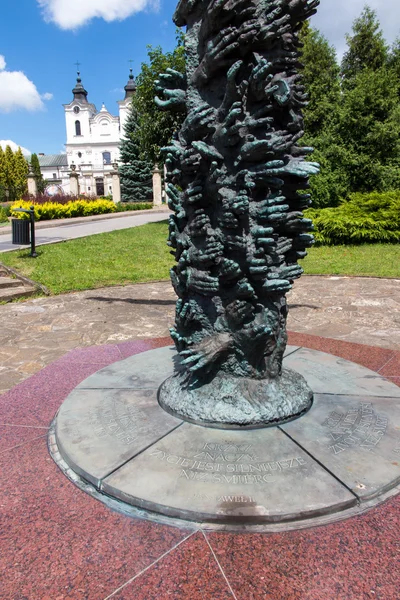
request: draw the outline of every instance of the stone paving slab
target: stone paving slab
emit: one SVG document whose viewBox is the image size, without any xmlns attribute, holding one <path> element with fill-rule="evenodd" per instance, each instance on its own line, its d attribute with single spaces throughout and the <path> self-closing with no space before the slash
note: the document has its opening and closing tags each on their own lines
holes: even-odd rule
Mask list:
<svg viewBox="0 0 400 600">
<path fill-rule="evenodd" d="M 163 411 L 159 406 L 156 399 L 157 390 L 103 390 L 75 389 L 62 406 L 57 416 L 57 437 L 61 441 L 60 452 L 68 454 L 69 461 L 74 470 L 95 485 L 99 485 L 101 480 L 121 465 L 177 427 L 181 422 Z"/>
<path fill-rule="evenodd" d="M 111 344 L 138 339 L 169 336 L 169 328 L 174 320 L 176 296 L 169 281 L 112 287 L 41 298 L 0 306 L 0 394 L 4 392 L 75 348 L 96 345 Z M 288 327 L 290 331 L 310 334 L 400 351 L 400 280 L 335 277 L 303 276 L 288 295 L 289 309 Z"/>
<path fill-rule="evenodd" d="M 366 368 L 325 353 L 289 346 L 283 363 L 294 369 L 297 365 L 315 393 L 315 401 L 308 413 L 285 426 L 251 430 L 217 429 L 195 425 L 172 418 L 159 407 L 156 392 L 162 380 L 170 376 L 174 369 L 174 350 L 169 346 L 135 355 L 101 370 L 79 384 L 62 405 L 56 420 L 56 437 L 59 450 L 66 463 L 85 480 L 94 483 L 100 491 L 137 508 L 167 517 L 210 524 L 243 523 L 249 525 L 279 523 L 296 523 L 341 514 L 360 503 L 380 500 L 400 483 L 400 388 Z"/>
<path fill-rule="evenodd" d="M 399 398 L 377 398 L 366 394 L 361 396 L 325 395 L 316 394 L 314 401 L 314 407 L 305 416 L 282 427 L 288 434 L 308 452 L 319 460 L 360 498 L 366 501 L 400 483 L 400 405 Z"/>
<path fill-rule="evenodd" d="M 302 374 L 315 394 L 340 394 L 374 396 L 395 396 L 400 398 L 400 388 L 375 372 L 347 360 L 314 350 L 306 348 L 302 348 L 287 357 L 284 361 L 284 366 Z"/>
<path fill-rule="evenodd" d="M 277 428 L 252 431 L 231 431 L 211 429 L 186 423 L 103 480 L 102 491 L 124 501 L 147 509 L 178 518 L 210 522 L 258 523 L 292 521 L 306 517 L 310 518 L 348 508 L 356 504 L 356 498 L 344 487 Z"/>
</svg>

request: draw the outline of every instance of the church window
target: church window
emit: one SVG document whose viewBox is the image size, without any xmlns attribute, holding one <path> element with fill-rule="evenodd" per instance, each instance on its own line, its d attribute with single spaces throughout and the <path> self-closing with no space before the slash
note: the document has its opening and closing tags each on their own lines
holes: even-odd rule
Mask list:
<svg viewBox="0 0 400 600">
<path fill-rule="evenodd" d="M 81 158 L 82 157 L 82 153 L 80 152 L 78 152 L 78 157 Z"/>
<path fill-rule="evenodd" d="M 111 153 L 109 152 L 103 152 L 102 157 L 103 155 L 103 164 L 106 165 L 110 165 L 111 163 Z"/>
<path fill-rule="evenodd" d="M 81 125 L 79 120 L 76 120 L 75 123 L 75 135 L 77 136 L 81 136 Z"/>
<path fill-rule="evenodd" d="M 53 179 L 57 179 L 57 174 L 55 173 L 53 173 Z"/>
</svg>

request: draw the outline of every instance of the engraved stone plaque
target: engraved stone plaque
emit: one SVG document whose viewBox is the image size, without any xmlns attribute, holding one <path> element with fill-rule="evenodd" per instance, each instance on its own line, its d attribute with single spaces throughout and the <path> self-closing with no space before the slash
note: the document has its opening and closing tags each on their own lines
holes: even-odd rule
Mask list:
<svg viewBox="0 0 400 600">
<path fill-rule="evenodd" d="M 60 451 L 64 459 L 82 476 L 96 485 L 105 476 L 179 425 L 181 421 L 167 414 L 159 407 L 156 397 L 156 390 L 143 390 L 75 389 L 68 397 L 58 413 L 56 433 Z"/>
<path fill-rule="evenodd" d="M 400 483 L 400 398 L 383 398 L 367 396 L 315 395 L 314 405 L 307 415 L 282 427 L 292 438 L 350 488 L 362 499 L 366 500 L 391 488 Z"/>
<path fill-rule="evenodd" d="M 301 348 L 284 359 L 284 367 L 292 369 L 304 376 L 308 384 L 315 394 L 345 394 L 371 396 L 387 396 L 400 398 L 400 388 L 393 383 L 381 377 L 375 372 L 347 360 L 325 353 L 305 348 Z"/>
<path fill-rule="evenodd" d="M 356 497 L 352 494 L 294 443 L 279 428 L 248 431 L 232 431 L 211 429 L 185 423 L 103 480 L 102 489 L 107 493 L 140 507 L 187 519 L 226 522 L 262 522 L 287 521 L 325 514 L 349 507 L 356 503 Z"/>
</svg>

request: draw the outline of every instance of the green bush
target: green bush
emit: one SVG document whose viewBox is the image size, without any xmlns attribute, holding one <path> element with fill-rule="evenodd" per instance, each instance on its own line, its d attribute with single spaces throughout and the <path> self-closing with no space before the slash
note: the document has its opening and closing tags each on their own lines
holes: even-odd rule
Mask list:
<svg viewBox="0 0 400 600">
<path fill-rule="evenodd" d="M 121 202 L 116 205 L 117 209 L 116 207 L 117 212 L 131 211 L 140 210 L 144 210 L 153 208 L 153 204 L 151 203 L 136 202 L 134 203 L 125 202 Z"/>
<path fill-rule="evenodd" d="M 0 223 L 3 223 L 8 221 L 8 216 L 9 212 L 6 208 L 2 207 L 0 207 Z"/>
<path fill-rule="evenodd" d="M 100 199 L 88 202 L 84 200 L 80 200 L 69 202 L 65 204 L 60 204 L 51 202 L 40 204 L 34 204 L 35 217 L 35 221 L 77 217 L 111 213 L 116 212 L 116 207 L 113 201 Z M 29 201 L 16 201 L 11 207 L 10 212 L 12 217 L 23 219 L 29 219 L 28 213 L 19 213 L 12 209 L 20 208 L 29 209 L 32 203 Z"/>
<path fill-rule="evenodd" d="M 309 209 L 305 212 L 305 216 L 312 219 L 315 227 L 314 235 L 317 244 L 326 245 L 373 243 L 395 243 L 400 241 L 400 190 L 382 193 L 374 192 L 365 194 L 359 193 L 351 194 L 349 201 L 343 201 L 338 207 L 319 209 Z"/>
</svg>

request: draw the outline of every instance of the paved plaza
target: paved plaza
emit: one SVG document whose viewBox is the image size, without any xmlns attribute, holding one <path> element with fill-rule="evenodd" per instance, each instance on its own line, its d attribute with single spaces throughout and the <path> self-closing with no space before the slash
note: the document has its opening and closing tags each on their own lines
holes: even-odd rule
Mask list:
<svg viewBox="0 0 400 600">
<path fill-rule="evenodd" d="M 1 324 L 0 470 L 1 526 L 1 598 L 5 600 L 297 600 L 399 600 L 399 495 L 361 515 L 333 524 L 292 531 L 264 533 L 234 533 L 135 519 L 105 505 L 95 499 L 88 486 L 86 493 L 69 481 L 50 457 L 47 444 L 47 431 L 60 405 L 78 384 L 104 367 L 142 352 L 171 344 L 167 331 L 173 320 L 175 296 L 168 281 L 88 291 L 0 306 Z M 289 344 L 314 349 L 353 361 L 400 385 L 400 280 L 327 277 L 303 277 L 290 295 Z"/>
</svg>

